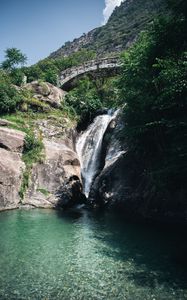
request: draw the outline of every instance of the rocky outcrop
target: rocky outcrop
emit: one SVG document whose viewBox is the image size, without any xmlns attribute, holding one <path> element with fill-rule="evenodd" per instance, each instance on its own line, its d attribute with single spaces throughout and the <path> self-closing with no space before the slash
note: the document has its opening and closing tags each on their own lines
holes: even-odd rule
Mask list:
<svg viewBox="0 0 187 300">
<path fill-rule="evenodd" d="M 59 206 L 64 207 L 70 206 L 78 202 L 79 194 L 81 194 L 82 185 L 80 178 L 80 164 L 76 153 L 74 149 L 74 132 L 71 130 L 63 132 L 63 128 L 51 123 L 51 119 L 40 121 L 37 126 L 44 136 L 44 159 L 42 162 L 35 164 L 32 170 L 29 187 L 24 200 L 24 204 L 36 207 L 42 207 L 47 208 Z M 73 183 L 72 178 L 76 178 L 76 184 L 66 184 L 69 182 Z M 73 200 L 73 195 L 76 190 L 77 198 Z M 67 189 L 63 189 L 65 185 Z"/>
<path fill-rule="evenodd" d="M 22 180 L 22 176 L 25 166 L 21 159 L 21 152 L 23 148 L 24 142 L 24 133 L 13 129 L 5 128 L 0 127 L 0 210 L 10 209 L 17 208 L 19 204 L 20 200 L 19 192 Z"/>
<path fill-rule="evenodd" d="M 50 57 L 51 58 L 58 58 L 61 56 L 68 56 L 80 50 L 85 47 L 90 46 L 94 41 L 95 34 L 97 33 L 97 29 L 95 29 L 85 34 L 84 34 L 80 37 L 75 39 L 71 42 L 66 42 L 64 46 L 63 46 L 59 49 L 51 54 Z"/>
<path fill-rule="evenodd" d="M 22 160 L 22 152 L 24 148 L 24 143 L 25 133 L 12 129 L 6 127 L 6 125 L 13 125 L 5 120 L 2 121 L 3 126 L 0 127 L 0 210 L 12 209 L 20 207 L 39 207 L 44 208 L 63 207 L 69 207 L 79 202 L 82 197 L 82 185 L 80 177 L 80 164 L 74 146 L 75 135 L 73 129 L 66 129 L 71 128 L 69 119 L 51 116 L 46 119 L 36 121 L 34 125 L 35 129 L 35 133 L 43 136 L 44 152 L 43 160 L 33 165 L 30 175 L 28 191 L 27 189 L 24 199 L 20 199 L 19 192 L 21 187 L 25 165 Z"/>
<path fill-rule="evenodd" d="M 58 197 L 59 199 L 57 203 L 57 207 L 61 208 L 66 208 L 72 206 L 76 204 L 85 204 L 87 201 L 86 197 L 83 193 L 82 190 L 82 185 L 78 176 L 73 175 L 66 180 L 65 179 L 64 183 L 58 192 Z"/>
<path fill-rule="evenodd" d="M 24 139 L 25 135 L 24 133 L 17 130 L 1 127 L 0 128 L 0 147 L 9 151 L 21 153 L 23 149 L 24 143 Z"/>
<path fill-rule="evenodd" d="M 61 103 L 62 100 L 64 99 L 66 92 L 65 92 L 61 89 L 47 82 L 44 82 L 34 81 L 23 86 L 27 89 L 33 92 L 33 97 L 41 101 L 43 101 L 54 107 L 59 107 Z"/>
<path fill-rule="evenodd" d="M 92 185 L 88 201 L 94 207 L 109 209 L 113 211 L 116 210 L 124 215 L 133 219 L 133 220 L 140 219 L 162 222 L 180 223 L 187 224 L 187 218 L 186 191 L 182 189 L 159 190 L 149 173 L 144 168 L 143 170 L 141 161 L 137 159 L 133 152 L 129 151 L 125 141 L 125 137 L 123 135 L 123 141 L 120 137 L 123 130 L 123 121 L 122 123 L 119 117 L 116 121 L 116 125 L 111 123 L 107 130 L 103 140 L 101 163 L 101 168 Z"/>
<path fill-rule="evenodd" d="M 168 9 L 165 0 L 157 0 L 153 1 L 147 0 L 126 0 L 122 1 L 120 6 L 116 7 L 108 21 L 105 25 L 94 29 L 86 34 L 84 34 L 80 37 L 75 39 L 71 42 L 67 42 L 60 48 L 48 57 L 53 58 L 65 57 L 83 49 L 88 50 L 94 50 L 98 57 L 105 57 L 109 54 L 119 53 L 124 50 L 130 47 L 134 42 L 142 30 L 144 30 L 147 26 L 157 15 L 162 14 L 168 14 Z"/>
<path fill-rule="evenodd" d="M 5 119 L 0 119 L 0 126 L 5 126 L 14 125 L 14 123 Z"/>
</svg>

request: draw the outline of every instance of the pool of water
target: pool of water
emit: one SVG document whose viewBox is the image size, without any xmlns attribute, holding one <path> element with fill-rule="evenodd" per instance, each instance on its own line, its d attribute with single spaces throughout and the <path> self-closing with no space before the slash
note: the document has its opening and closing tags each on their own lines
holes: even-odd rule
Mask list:
<svg viewBox="0 0 187 300">
<path fill-rule="evenodd" d="M 95 214 L 84 211 L 73 211 L 65 214 L 50 210 L 17 210 L 0 213 L 0 299 L 33 299 L 54 300 L 63 299 L 67 300 L 72 299 L 107 299 L 134 300 L 159 299 L 187 299 L 187 274 L 183 259 L 186 255 L 183 232 L 171 231 L 156 227 L 128 223 L 108 214 Z"/>
</svg>

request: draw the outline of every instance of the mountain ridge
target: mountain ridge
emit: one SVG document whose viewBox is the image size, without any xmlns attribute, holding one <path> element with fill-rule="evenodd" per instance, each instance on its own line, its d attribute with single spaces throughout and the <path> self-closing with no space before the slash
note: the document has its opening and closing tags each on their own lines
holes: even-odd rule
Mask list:
<svg viewBox="0 0 187 300">
<path fill-rule="evenodd" d="M 52 53 L 50 54 L 49 58 L 53 58 L 66 57 L 74 53 L 83 49 L 91 50 L 95 51 L 98 56 L 101 57 L 104 55 L 110 55 L 113 53 L 120 52 L 128 48 L 136 39 L 139 33 L 146 28 L 150 22 L 154 19 L 155 16 L 165 13 L 167 7 L 164 0 L 127 0 L 122 2 L 120 6 L 115 8 L 107 23 L 105 25 L 96 28 L 83 35 L 78 38 L 75 38 L 72 42 L 68 41 L 61 47 Z"/>
</svg>

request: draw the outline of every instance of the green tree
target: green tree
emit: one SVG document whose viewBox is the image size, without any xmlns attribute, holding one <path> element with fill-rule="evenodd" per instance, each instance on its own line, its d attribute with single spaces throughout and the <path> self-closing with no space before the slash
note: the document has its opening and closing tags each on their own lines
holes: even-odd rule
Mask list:
<svg viewBox="0 0 187 300">
<path fill-rule="evenodd" d="M 24 65 L 26 63 L 27 59 L 26 55 L 22 53 L 19 49 L 15 48 L 9 48 L 5 50 L 5 60 L 2 64 L 1 67 L 5 70 L 11 71 L 13 69 L 17 66 L 22 65 Z"/>
<path fill-rule="evenodd" d="M 85 76 L 84 78 L 79 81 L 77 87 L 67 94 L 66 99 L 66 105 L 70 107 L 74 110 L 76 115 L 79 116 L 80 119 L 84 120 L 84 118 L 90 118 L 96 111 L 98 109 L 102 108 L 102 102 L 99 98 L 96 90 L 92 82 Z"/>
<path fill-rule="evenodd" d="M 15 110 L 20 102 L 21 102 L 21 97 L 20 93 L 16 90 L 16 88 L 12 86 L 10 79 L 6 73 L 4 71 L 0 70 L 0 114 L 7 113 L 15 111 Z"/>
<path fill-rule="evenodd" d="M 158 209 L 169 207 L 174 209 L 178 206 L 179 196 L 184 199 L 186 191 L 185 179 L 187 175 L 187 143 L 185 138 L 187 133 L 187 119 L 186 115 L 187 103 L 187 33 L 186 18 L 184 14 L 174 12 L 171 16 L 164 18 L 160 18 L 153 23 L 147 32 L 143 33 L 136 44 L 128 51 L 123 54 L 123 69 L 121 78 L 119 84 L 119 88 L 121 92 L 120 99 L 123 99 L 124 111 L 124 121 L 125 125 L 124 134 L 124 138 L 128 141 L 129 151 L 129 157 L 133 158 L 133 163 L 137 164 L 133 179 L 133 183 L 138 183 L 139 188 L 142 183 L 142 190 L 138 193 L 140 197 L 147 200 L 146 204 Z M 186 204 L 182 199 L 179 206 L 183 210 Z"/>
</svg>

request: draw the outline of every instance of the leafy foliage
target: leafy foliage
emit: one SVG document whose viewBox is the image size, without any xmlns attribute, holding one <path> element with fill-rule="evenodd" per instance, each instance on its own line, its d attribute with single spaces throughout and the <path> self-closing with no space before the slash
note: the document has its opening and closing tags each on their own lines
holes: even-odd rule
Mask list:
<svg viewBox="0 0 187 300">
<path fill-rule="evenodd" d="M 43 188 L 40 188 L 36 190 L 46 196 L 49 196 L 50 194 L 48 190 L 47 192 L 47 190 Z"/>
<path fill-rule="evenodd" d="M 20 68 L 14 68 L 14 70 L 13 68 L 9 74 L 9 77 L 11 81 L 12 84 L 14 85 L 21 86 L 23 84 L 23 80 L 25 75 L 22 69 Z"/>
<path fill-rule="evenodd" d="M 68 93 L 65 99 L 65 106 L 78 118 L 80 127 L 82 123 L 89 123 L 93 118 L 98 110 L 105 108 L 117 107 L 117 91 L 113 84 L 114 79 L 106 79 L 98 78 L 94 80 L 93 78 L 91 79 L 86 76 L 81 80 L 79 80 L 77 87 Z"/>
<path fill-rule="evenodd" d="M 57 58 L 62 57 L 65 55 L 71 55 L 79 49 L 93 50 L 101 57 L 118 52 L 120 52 L 127 48 L 134 41 L 141 31 L 153 21 L 154 17 L 160 14 L 168 14 L 166 0 L 126 0 L 121 3 L 120 7 L 116 7 L 114 11 L 108 21 L 105 25 L 95 29 L 90 32 L 86 35 L 85 34 L 78 39 L 67 43 L 59 49 L 50 55 L 51 58 Z"/>
<path fill-rule="evenodd" d="M 20 65 L 20 64 L 23 65 L 26 63 L 27 59 L 26 55 L 22 54 L 20 50 L 16 48 L 9 48 L 5 50 L 5 58 L 6 58 L 4 62 L 3 62 L 1 66 L 3 69 L 11 71 L 11 70 L 15 68 L 15 66 Z"/>
<path fill-rule="evenodd" d="M 5 71 L 0 70 L 0 114 L 11 112 L 15 111 L 15 110 L 17 106 L 21 101 L 21 97 L 19 92 L 18 92 L 16 88 L 11 85 L 11 82 L 9 78 L 6 73 L 3 72 Z"/>
<path fill-rule="evenodd" d="M 27 134 L 25 138 L 24 152 L 23 150 L 22 160 L 25 162 L 26 168 L 23 174 L 23 178 L 21 187 L 19 193 L 21 198 L 23 199 L 24 197 L 24 195 L 27 189 L 29 184 L 29 180 L 33 164 L 41 160 L 42 159 L 42 155 L 43 145 L 41 137 L 36 137 L 33 132 L 31 128 L 27 133 Z"/>
<path fill-rule="evenodd" d="M 165 202 L 177 197 L 172 204 L 174 210 L 179 204 L 181 210 L 185 204 L 184 201 L 179 200 L 177 194 L 184 198 L 184 191 L 186 190 L 185 181 L 187 173 L 187 142 L 185 138 L 187 135 L 187 118 L 186 114 L 187 102 L 187 55 L 186 51 L 187 41 L 187 21 L 183 13 L 176 16 L 176 12 L 174 15 L 156 20 L 149 30 L 143 33 L 136 44 L 127 52 L 123 54 L 123 74 L 119 83 L 119 88 L 121 91 L 121 99 L 124 99 L 124 119 L 125 125 L 124 136 L 128 140 L 129 152 L 137 163 L 139 172 L 134 173 L 134 182 L 144 182 L 144 190 L 146 184 L 149 185 L 149 192 L 147 196 L 150 202 L 152 197 L 165 199 Z M 142 192 L 142 197 L 146 196 Z M 166 204 L 162 203 L 162 207 Z"/>
<path fill-rule="evenodd" d="M 86 61 L 88 61 L 94 58 L 95 58 L 95 52 L 93 51 L 82 50 L 75 53 L 68 57 L 60 58 L 55 59 L 47 58 L 38 62 L 37 64 L 30 67 L 24 68 L 22 70 L 25 74 L 27 77 L 28 82 L 29 82 L 40 79 L 47 82 L 57 85 L 58 77 L 60 72 L 70 67 L 80 65 Z"/>
</svg>

